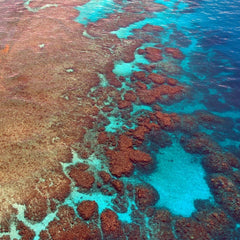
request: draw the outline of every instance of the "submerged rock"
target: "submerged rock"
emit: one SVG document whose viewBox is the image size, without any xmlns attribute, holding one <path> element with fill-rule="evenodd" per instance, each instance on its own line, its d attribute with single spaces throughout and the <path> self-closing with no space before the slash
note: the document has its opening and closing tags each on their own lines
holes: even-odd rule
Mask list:
<svg viewBox="0 0 240 240">
<path fill-rule="evenodd" d="M 117 214 L 111 210 L 110 209 L 106 209 L 102 212 L 101 217 L 101 226 L 104 238 L 104 239 L 109 240 L 114 239 L 125 240 L 126 238 L 124 235 L 121 222 L 118 218 Z"/>
<path fill-rule="evenodd" d="M 152 186 L 148 185 L 139 185 L 135 187 L 135 198 L 136 204 L 139 209 L 139 210 L 144 211 L 149 207 L 152 206 L 154 206 L 159 199 L 159 195 L 158 193 Z"/>
</svg>

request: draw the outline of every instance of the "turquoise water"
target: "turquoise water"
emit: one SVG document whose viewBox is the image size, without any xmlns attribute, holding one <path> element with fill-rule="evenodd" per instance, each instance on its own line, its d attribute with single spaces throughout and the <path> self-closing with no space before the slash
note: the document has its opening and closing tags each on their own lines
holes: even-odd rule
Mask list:
<svg viewBox="0 0 240 240">
<path fill-rule="evenodd" d="M 80 23 L 85 25 L 89 23 L 87 22 L 95 22 L 100 19 L 103 18 L 109 14 L 114 12 L 114 1 L 112 0 L 97 0 L 93 1 L 90 1 L 82 6 L 76 7 L 77 10 L 81 12 L 81 13 L 76 19 L 76 21 Z"/>
<path fill-rule="evenodd" d="M 157 167 L 154 172 L 143 177 L 145 181 L 152 185 L 158 191 L 160 195 L 160 199 L 156 205 L 158 207 L 162 207 L 170 209 L 172 213 L 183 216 L 188 217 L 195 211 L 194 200 L 199 199 L 206 199 L 213 200 L 212 196 L 205 180 L 206 173 L 201 165 L 201 158 L 198 157 L 185 152 L 181 146 L 178 140 L 174 140 L 172 145 L 164 149 L 160 149 L 156 156 L 157 160 Z"/>
</svg>

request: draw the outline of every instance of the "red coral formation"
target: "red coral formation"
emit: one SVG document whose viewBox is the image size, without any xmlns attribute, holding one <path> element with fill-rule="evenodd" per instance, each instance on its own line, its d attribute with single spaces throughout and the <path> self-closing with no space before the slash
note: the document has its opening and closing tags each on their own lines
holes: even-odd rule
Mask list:
<svg viewBox="0 0 240 240">
<path fill-rule="evenodd" d="M 10 224 L 9 224 L 11 221 L 11 212 L 13 211 L 9 211 L 8 213 L 1 212 L 1 216 L 2 215 L 0 219 L 0 233 L 9 232 L 10 232 Z"/>
<path fill-rule="evenodd" d="M 101 217 L 101 226 L 104 238 L 105 239 L 118 239 L 120 240 L 125 239 L 122 228 L 122 226 L 121 222 L 118 218 L 117 214 L 111 210 L 110 209 L 106 209 L 102 212 Z"/>
<path fill-rule="evenodd" d="M 152 159 L 150 155 L 142 151 L 133 149 L 133 140 L 129 136 L 131 136 L 135 137 L 142 141 L 144 140 L 145 134 L 150 132 L 153 127 L 154 129 L 155 125 L 151 125 L 151 123 L 147 121 L 146 124 L 151 128 L 147 128 L 144 126 L 140 126 L 134 130 L 128 132 L 129 137 L 126 135 L 120 135 L 118 144 L 118 148 L 114 150 L 109 150 L 107 151 L 107 155 L 110 159 L 109 164 L 109 169 L 112 174 L 117 177 L 122 177 L 120 176 L 125 175 L 129 176 L 132 172 L 134 168 L 133 163 L 138 164 L 142 166 L 146 166 L 152 164 Z"/>
<path fill-rule="evenodd" d="M 142 29 L 143 30 L 148 32 L 152 32 L 151 33 L 156 31 L 159 32 L 163 31 L 165 29 L 163 27 L 155 25 L 147 24 L 143 26 Z"/>
<path fill-rule="evenodd" d="M 98 138 L 98 143 L 101 144 L 106 144 L 110 139 L 107 133 L 108 132 L 106 132 L 103 131 L 99 133 Z"/>
<path fill-rule="evenodd" d="M 145 134 L 149 133 L 150 131 L 147 127 L 143 126 L 139 126 L 131 132 L 131 134 L 132 136 L 140 141 L 143 141 L 145 137 Z"/>
<path fill-rule="evenodd" d="M 41 221 L 46 217 L 48 208 L 47 198 L 42 196 L 41 195 L 39 192 L 35 191 L 33 191 L 26 203 L 26 211 L 24 212 L 25 216 L 25 218 L 35 221 Z"/>
<path fill-rule="evenodd" d="M 123 175 L 129 176 L 132 174 L 134 167 L 132 162 L 130 161 L 128 152 L 122 151 L 110 151 L 110 150 L 106 153 L 109 158 L 110 158 L 109 165 L 109 169 L 113 176 L 120 177 Z"/>
<path fill-rule="evenodd" d="M 183 60 L 185 57 L 183 53 L 177 48 L 173 48 L 167 47 L 169 48 L 165 48 L 165 52 L 171 55 L 173 58 Z"/>
<path fill-rule="evenodd" d="M 122 82 L 117 79 L 114 73 L 110 72 L 112 73 L 109 73 L 106 75 L 108 79 L 109 84 L 115 87 L 117 87 L 117 88 L 122 86 Z"/>
<path fill-rule="evenodd" d="M 171 78 L 167 78 L 167 84 L 172 86 L 176 86 L 178 82 L 176 79 Z"/>
<path fill-rule="evenodd" d="M 145 58 L 151 61 L 152 62 L 157 62 L 162 60 L 163 59 L 162 54 L 162 50 L 157 48 L 152 47 L 149 47 L 145 48 Z"/>
<path fill-rule="evenodd" d="M 124 94 L 124 98 L 126 101 L 135 102 L 137 98 L 135 93 L 132 91 L 128 91 Z"/>
<path fill-rule="evenodd" d="M 128 108 L 132 106 L 132 103 L 129 101 L 124 100 L 120 100 L 118 103 L 118 108 L 120 109 L 124 109 Z"/>
<path fill-rule="evenodd" d="M 23 222 L 19 222 L 17 225 L 17 230 L 19 230 L 19 232 L 18 232 L 21 237 L 22 240 L 33 240 L 35 236 L 35 235 L 34 231 L 29 228 L 30 227 L 25 226 Z"/>
<path fill-rule="evenodd" d="M 206 231 L 210 234 L 213 239 L 233 239 L 232 233 L 233 223 L 232 219 L 229 217 L 227 215 L 223 210 L 217 208 L 212 210 L 207 209 L 196 213 L 194 216 L 197 220 L 203 224 Z"/>
<path fill-rule="evenodd" d="M 203 133 L 196 133 L 189 139 L 182 138 L 181 141 L 181 142 L 183 146 L 186 151 L 192 153 L 207 154 L 216 152 L 220 151 L 220 147 L 214 142 L 210 138 L 210 137 Z"/>
<path fill-rule="evenodd" d="M 124 231 L 127 238 L 127 239 L 132 240 L 147 239 L 145 235 L 144 237 L 141 233 L 140 226 L 136 224 L 132 223 L 130 224 L 125 224 L 124 227 Z"/>
<path fill-rule="evenodd" d="M 150 105 L 156 102 L 157 100 L 157 96 L 154 95 L 154 91 L 146 89 L 139 89 L 141 90 L 137 90 L 137 96 L 138 96 L 141 103 L 144 104 Z"/>
<path fill-rule="evenodd" d="M 194 240 L 192 239 L 201 240 L 210 240 L 212 239 L 210 235 L 209 235 L 207 231 L 204 227 L 204 225 L 193 219 L 189 218 L 181 218 L 177 220 L 175 224 L 175 230 L 177 235 L 179 239 L 184 240 Z"/>
<path fill-rule="evenodd" d="M 146 73 L 143 71 L 138 71 L 136 72 L 137 71 L 133 72 L 131 77 L 131 81 L 137 81 L 146 82 L 147 80 Z"/>
<path fill-rule="evenodd" d="M 43 240 L 51 240 L 51 239 L 47 230 L 43 230 L 45 231 L 41 231 L 39 235 L 40 239 Z"/>
<path fill-rule="evenodd" d="M 98 21 L 93 23 L 89 23 L 87 27 L 87 31 L 91 36 L 98 37 L 106 35 L 106 33 L 109 33 L 115 30 L 117 30 L 121 27 L 127 27 L 128 25 L 137 21 L 143 20 L 146 16 L 146 14 L 133 14 L 126 11 L 126 12 L 110 14 L 108 17 L 108 18 L 99 19 Z M 111 38 L 113 38 L 112 35 Z"/>
<path fill-rule="evenodd" d="M 233 165 L 235 167 L 239 166 L 239 163 L 236 157 L 235 159 L 231 154 L 218 152 L 214 152 L 206 156 L 203 160 L 203 165 L 208 172 L 216 173 L 219 172 L 226 172 L 230 170 L 231 170 L 232 167 L 230 166 Z"/>
<path fill-rule="evenodd" d="M 70 193 L 70 186 L 71 182 L 69 178 L 66 176 L 62 174 L 62 170 L 61 166 L 58 167 L 60 168 L 57 172 L 57 169 L 55 169 L 55 174 L 50 176 L 43 182 L 38 183 L 38 189 L 45 198 L 47 198 L 47 197 L 55 199 L 59 201 L 63 201 Z M 33 192 L 29 193 L 32 194 L 32 193 Z"/>
<path fill-rule="evenodd" d="M 10 236 L 9 235 L 5 235 L 0 238 L 2 240 L 11 240 Z"/>
<path fill-rule="evenodd" d="M 88 220 L 92 218 L 92 217 L 97 215 L 98 213 L 98 206 L 96 202 L 95 201 L 91 201 L 87 200 L 86 201 L 82 201 L 78 206 L 77 209 L 78 213 L 84 220 Z"/>
<path fill-rule="evenodd" d="M 154 73 L 152 73 L 148 75 L 148 77 L 152 82 L 157 84 L 161 84 L 165 83 L 166 77 L 163 75 L 158 74 Z"/>
<path fill-rule="evenodd" d="M 100 171 L 99 174 L 99 175 L 102 179 L 104 184 L 106 184 L 110 182 L 111 178 L 110 174 L 104 171 Z"/>
<path fill-rule="evenodd" d="M 169 211 L 164 209 L 156 209 L 150 219 L 149 224 L 151 226 L 152 230 L 152 238 L 155 239 L 174 240 L 176 239 L 173 233 L 172 228 L 172 217 Z"/>
<path fill-rule="evenodd" d="M 139 81 L 135 83 L 136 87 L 142 89 L 147 89 L 147 85 Z"/>
<path fill-rule="evenodd" d="M 159 196 L 157 192 L 153 187 L 149 185 L 149 186 L 144 185 L 140 185 L 135 188 L 135 201 L 138 208 L 142 211 L 147 210 L 145 209 L 149 207 L 155 205 L 159 198 Z"/>
<path fill-rule="evenodd" d="M 182 94 L 184 90 L 184 87 L 182 86 L 175 86 L 161 85 L 161 86 L 154 88 L 153 87 L 153 92 L 157 99 L 162 100 L 167 96 L 170 100 L 173 100 Z"/>
<path fill-rule="evenodd" d="M 137 51 L 139 55 L 141 55 L 145 54 L 145 50 L 143 49 L 138 49 L 138 51 Z"/>
<path fill-rule="evenodd" d="M 138 89 L 137 91 L 137 95 L 142 104 L 152 104 L 156 102 L 157 101 L 167 101 L 167 102 L 175 99 L 183 93 L 184 89 L 184 87 L 180 86 L 174 86 L 164 85 L 160 85 L 160 86 L 152 88 L 153 89 Z"/>
<path fill-rule="evenodd" d="M 122 181 L 118 180 L 115 179 L 114 181 L 113 179 L 111 183 L 112 185 L 118 193 L 122 195 L 124 192 L 124 185 Z"/>
<path fill-rule="evenodd" d="M 226 210 L 236 221 L 240 221 L 240 192 L 238 186 L 236 186 L 234 182 L 228 177 L 223 175 L 218 174 L 214 174 L 209 176 L 209 184 L 214 194 L 215 198 L 216 201 L 223 206 Z"/>
<path fill-rule="evenodd" d="M 140 165 L 144 166 L 148 165 L 152 163 L 152 159 L 150 155 L 146 153 L 139 150 L 131 150 L 129 155 L 130 160 L 134 163 L 140 164 Z"/>
<path fill-rule="evenodd" d="M 50 239 L 55 240 L 64 240 L 69 239 L 67 240 L 82 239 L 94 239 L 99 240 L 101 239 L 101 235 L 100 231 L 96 225 L 92 224 L 87 224 L 79 219 L 78 220 L 75 216 L 74 210 L 72 208 L 65 206 L 63 206 L 59 208 L 57 216 L 59 220 L 56 219 L 50 223 L 48 227 L 48 231 L 50 235 Z"/>
<path fill-rule="evenodd" d="M 128 149 L 133 147 L 133 140 L 129 137 L 125 135 L 120 135 L 118 145 L 119 145 L 119 149 L 122 151 L 124 151 L 128 150 Z"/>
<path fill-rule="evenodd" d="M 161 129 L 168 130 L 174 130 L 178 127 L 179 127 L 180 122 L 180 118 L 177 114 L 173 113 L 169 114 L 168 113 L 164 113 L 157 111 L 155 114 L 156 119 Z"/>
<path fill-rule="evenodd" d="M 109 112 L 113 111 L 113 108 L 112 107 L 104 106 L 102 109 L 103 112 Z"/>
<path fill-rule="evenodd" d="M 77 186 L 86 190 L 90 190 L 92 187 L 95 181 L 95 179 L 92 173 L 85 171 L 86 169 L 83 170 L 82 165 L 83 164 L 79 164 L 71 168 L 70 173 L 69 171 L 69 176 L 75 181 L 76 185 Z"/>
</svg>

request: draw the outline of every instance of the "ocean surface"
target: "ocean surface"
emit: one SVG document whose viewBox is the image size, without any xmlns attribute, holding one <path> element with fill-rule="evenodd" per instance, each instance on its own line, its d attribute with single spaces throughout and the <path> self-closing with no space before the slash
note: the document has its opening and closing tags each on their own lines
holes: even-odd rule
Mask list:
<svg viewBox="0 0 240 240">
<path fill-rule="evenodd" d="M 163 31 L 157 34 L 158 42 L 145 42 L 138 49 L 159 45 L 162 49 L 169 47 L 180 50 L 186 56 L 180 61 L 173 61 L 173 70 L 169 64 L 169 57 L 164 58 L 153 72 L 163 74 L 170 78 L 176 79 L 180 85 L 184 85 L 189 90 L 179 100 L 158 102 L 155 107 L 151 104 L 133 103 L 130 115 L 132 119 L 123 119 L 122 114 L 106 115 L 109 122 L 105 127 L 105 131 L 110 134 L 118 134 L 124 129 L 132 129 L 137 126 L 136 118 L 142 114 L 152 114 L 157 104 L 164 113 L 176 113 L 183 119 L 188 117 L 196 130 L 190 130 L 185 126 L 181 130 L 173 131 L 164 130 L 158 135 L 151 135 L 146 138 L 139 149 L 148 153 L 154 160 L 154 168 L 148 169 L 136 168 L 130 177 L 123 176 L 119 179 L 126 184 L 146 184 L 154 188 L 159 195 L 154 207 L 158 209 L 167 209 L 172 215 L 186 218 L 190 218 L 201 208 L 196 204 L 202 200 L 212 206 L 221 206 L 234 222 L 231 238 L 224 239 L 240 239 L 240 228 L 239 223 L 229 209 L 215 196 L 215 192 L 210 188 L 209 179 L 214 174 L 226 174 L 230 179 L 234 172 L 239 172 L 238 167 L 233 167 L 226 172 L 209 170 L 205 159 L 211 157 L 201 149 L 195 151 L 186 147 L 189 140 L 197 136 L 199 132 L 218 145 L 221 153 L 232 153 L 240 163 L 240 8 L 240 1 L 214 0 L 156 0 L 155 2 L 166 6 L 166 10 L 153 12 L 144 19 L 110 32 L 120 39 L 131 39 L 141 28 L 147 24 L 163 27 Z M 100 192 L 82 193 L 76 188 L 72 188 L 70 195 L 65 199 L 64 204 L 76 209 L 76 205 L 85 200 L 97 201 L 99 214 L 107 208 L 117 212 L 118 218 L 125 223 L 138 223 L 132 212 L 136 205 L 132 199 L 128 199 L 125 211 L 117 210 L 113 203 L 114 196 L 104 194 Z M 111 14 L 124 12 L 122 5 L 135 1 L 91 0 L 87 3 L 74 8 L 79 11 L 79 16 L 75 18 L 75 22 L 87 26 L 105 18 Z M 134 72 L 142 71 L 142 65 L 151 65 L 150 61 L 136 50 L 133 62 L 115 61 L 113 72 L 117 77 L 123 76 L 126 80 L 118 90 L 123 92 L 130 90 L 131 77 Z M 39 235 L 55 217 L 57 213 L 50 213 L 41 223 L 33 223 L 24 219 L 24 207 L 16 204 L 18 211 L 17 218 L 24 223 L 36 233 L 34 240 L 41 239 Z M 93 154 L 88 158 L 91 171 L 98 171 L 102 170 L 102 160 Z M 72 163 L 62 163 L 63 169 L 67 176 L 67 169 L 75 164 L 85 163 L 85 159 L 80 158 L 74 150 Z M 11 239 L 21 239 L 12 225 L 11 234 Z M 108 86 L 106 79 L 101 75 L 101 87 Z M 240 192 L 240 180 L 236 184 L 236 191 Z M 147 239 L 165 239 L 151 236 L 147 234 Z M 146 223 L 151 217 L 141 220 Z M 26 7 L 32 1 L 25 1 Z M 209 117 L 215 120 L 203 120 Z M 191 239 L 180 237 L 176 239 Z M 141 39 L 141 33 L 137 36 Z M 0 232 L 0 238 L 4 235 Z M 28 7 L 29 11 L 34 10 Z"/>
</svg>

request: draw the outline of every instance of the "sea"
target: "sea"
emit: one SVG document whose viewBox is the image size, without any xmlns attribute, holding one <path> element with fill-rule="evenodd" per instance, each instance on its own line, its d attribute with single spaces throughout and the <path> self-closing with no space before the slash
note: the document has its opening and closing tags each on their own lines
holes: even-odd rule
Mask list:
<svg viewBox="0 0 240 240">
<path fill-rule="evenodd" d="M 160 45 L 178 49 L 184 54 L 185 58 L 178 62 L 181 74 L 172 71 L 163 66 L 161 71 L 185 86 L 190 90 L 179 100 L 170 104 L 162 102 L 158 103 L 164 113 L 176 113 L 181 116 L 187 116 L 195 118 L 200 114 L 207 113 L 223 120 L 221 124 L 211 122 L 199 125 L 199 131 L 208 136 L 221 147 L 222 151 L 230 153 L 240 160 L 240 1 L 218 0 L 156 0 L 155 2 L 166 6 L 166 10 L 158 12 L 151 12 L 151 17 L 135 22 L 125 27 L 121 27 L 111 33 L 122 39 L 131 38 L 137 30 L 148 24 L 160 26 L 164 29 L 158 36 Z M 121 180 L 126 183 L 130 182 L 136 184 L 143 183 L 151 186 L 159 193 L 159 198 L 154 207 L 161 209 L 167 209 L 174 216 L 189 218 L 197 211 L 196 200 L 204 200 L 213 205 L 219 204 L 210 188 L 207 180 L 209 174 L 203 164 L 204 154 L 187 151 L 181 139 L 189 135 L 183 131 L 171 132 L 165 132 L 171 144 L 161 145 L 162 139 L 158 141 L 149 137 L 144 143 L 144 147 L 154 160 L 154 168 L 147 171 L 137 167 L 131 177 L 122 177 Z M 79 11 L 79 16 L 74 19 L 77 23 L 87 26 L 114 13 L 124 11 L 121 6 L 120 1 L 106 0 L 91 0 L 85 4 L 75 8 Z M 114 209 L 112 196 L 104 195 L 98 192 L 89 194 L 80 192 L 74 188 L 64 203 L 74 208 L 82 200 L 93 200 L 97 202 L 100 214 L 106 208 Z M 126 82 L 130 82 L 130 76 L 135 71 L 140 71 L 141 64 L 149 64 L 149 61 L 136 51 L 134 62 L 115 61 L 113 72 L 116 76 L 125 76 Z M 24 208 L 18 205 L 19 212 L 17 218 L 27 224 L 36 234 L 34 240 L 40 239 L 39 234 L 56 217 L 56 213 L 52 213 L 40 223 L 33 224 L 24 219 Z M 120 132 L 123 126 L 129 128 L 126 124 L 126 120 L 118 116 L 108 116 L 109 123 L 104 130 L 112 134 Z M 133 222 L 131 205 L 136 205 L 129 200 L 128 209 L 124 212 L 117 212 L 119 219 L 123 222 L 129 223 Z M 133 109 L 131 113 L 134 120 L 137 114 L 154 111 L 151 105 L 133 104 Z M 92 154 L 90 163 L 100 170 L 101 160 Z M 74 151 L 72 164 L 82 162 Z M 143 43 L 140 48 L 153 47 L 156 43 Z M 121 90 L 129 90 L 127 85 L 123 84 Z M 12 233 L 12 238 L 20 239 L 19 235 Z M 70 163 L 63 163 L 63 169 L 68 167 Z M 122 3 L 135 2 L 130 0 L 123 0 Z M 25 1 L 26 6 L 32 1 Z M 236 229 L 240 228 L 237 224 Z"/>
</svg>

